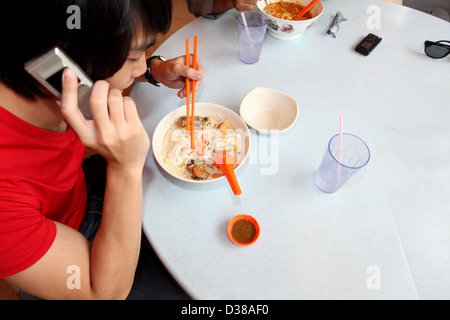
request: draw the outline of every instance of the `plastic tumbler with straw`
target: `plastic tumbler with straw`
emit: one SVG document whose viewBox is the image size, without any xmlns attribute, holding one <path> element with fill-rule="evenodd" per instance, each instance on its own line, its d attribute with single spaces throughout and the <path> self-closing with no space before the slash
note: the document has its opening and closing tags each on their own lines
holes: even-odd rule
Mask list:
<svg viewBox="0 0 450 320">
<path fill-rule="evenodd" d="M 260 54 L 268 23 L 268 18 L 262 13 L 254 11 L 244 11 L 238 16 L 239 38 L 239 49 L 241 61 L 248 64 L 253 64 L 259 61 Z"/>
<path fill-rule="evenodd" d="M 363 140 L 352 134 L 342 132 L 342 116 L 341 118 L 340 133 L 333 136 L 330 140 L 315 178 L 316 185 L 323 191 L 328 193 L 332 193 L 336 191 L 352 176 L 361 169 L 369 162 L 370 156 L 370 150 Z"/>
</svg>

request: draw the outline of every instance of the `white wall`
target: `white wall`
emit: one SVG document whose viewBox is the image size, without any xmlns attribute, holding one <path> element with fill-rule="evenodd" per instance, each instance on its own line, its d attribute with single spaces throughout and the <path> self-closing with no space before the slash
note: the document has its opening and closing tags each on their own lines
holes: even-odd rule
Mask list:
<svg viewBox="0 0 450 320">
<path fill-rule="evenodd" d="M 403 0 L 403 5 L 422 11 L 426 10 L 427 9 L 442 8 L 446 10 L 446 11 L 450 13 L 450 0 Z"/>
</svg>

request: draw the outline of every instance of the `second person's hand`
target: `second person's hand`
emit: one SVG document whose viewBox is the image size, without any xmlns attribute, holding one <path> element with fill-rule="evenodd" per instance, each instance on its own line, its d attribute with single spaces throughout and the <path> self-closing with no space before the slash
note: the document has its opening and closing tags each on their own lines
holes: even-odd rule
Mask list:
<svg viewBox="0 0 450 320">
<path fill-rule="evenodd" d="M 155 80 L 170 88 L 177 89 L 182 89 L 177 92 L 178 97 L 182 99 L 186 97 L 186 78 L 196 81 L 196 91 L 200 85 L 205 70 L 200 60 L 197 58 L 197 70 L 186 66 L 186 60 L 184 55 L 176 58 L 165 61 L 154 59 L 151 65 L 151 71 Z M 192 65 L 193 55 L 190 55 L 190 65 Z"/>
</svg>

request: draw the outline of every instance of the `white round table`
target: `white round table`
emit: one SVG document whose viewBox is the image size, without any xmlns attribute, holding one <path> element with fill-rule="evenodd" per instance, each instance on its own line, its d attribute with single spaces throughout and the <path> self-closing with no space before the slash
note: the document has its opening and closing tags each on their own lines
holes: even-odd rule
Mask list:
<svg viewBox="0 0 450 320">
<path fill-rule="evenodd" d="M 147 158 L 144 177 L 143 229 L 151 244 L 169 271 L 193 299 L 450 299 L 450 57 L 435 61 L 423 53 L 424 40 L 450 39 L 450 23 L 406 7 L 375 0 L 324 0 L 325 10 L 322 17 L 296 41 L 280 41 L 267 34 L 259 63 L 248 66 L 239 60 L 237 30 L 237 11 L 232 10 L 215 20 L 198 18 L 170 37 L 155 53 L 168 57 L 184 55 L 184 39 L 199 36 L 199 56 L 206 69 L 203 83 L 196 96 L 196 101 L 223 105 L 238 113 L 240 102 L 249 91 L 259 86 L 273 88 L 287 93 L 299 102 L 299 120 L 289 132 L 264 136 L 251 129 L 252 145 L 247 163 L 236 172 L 243 194 L 235 197 L 225 180 L 198 186 L 176 180 L 161 169 L 150 152 Z M 371 161 L 335 194 L 325 194 L 315 186 L 314 177 L 329 139 L 339 131 L 339 113 L 344 114 L 344 131 L 360 136 L 371 149 Z M 131 96 L 137 103 L 142 120 L 151 137 L 158 122 L 168 113 L 186 102 L 177 98 L 174 90 L 143 83 L 134 85 Z M 227 225 L 230 219 L 239 214 L 250 214 L 258 220 L 262 232 L 258 241 L 249 247 L 238 247 L 227 238 Z M 356 53 L 353 49 L 370 32 L 384 39 L 368 57 Z M 349 20 L 341 23 L 336 40 L 325 33 L 337 10 Z"/>
</svg>

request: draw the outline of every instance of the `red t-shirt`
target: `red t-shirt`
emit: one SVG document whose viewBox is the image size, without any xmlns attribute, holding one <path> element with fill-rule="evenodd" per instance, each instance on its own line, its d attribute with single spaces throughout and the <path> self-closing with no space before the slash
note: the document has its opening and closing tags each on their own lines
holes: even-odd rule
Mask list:
<svg viewBox="0 0 450 320">
<path fill-rule="evenodd" d="M 70 127 L 66 132 L 56 133 L 34 127 L 4 109 L 0 106 L 0 278 L 6 277 L 27 269 L 40 259 L 50 248 L 56 235 L 56 224 L 52 221 L 57 221 L 75 229 L 79 228 L 84 217 L 87 194 L 87 189 L 82 164 L 85 148 Z"/>
</svg>

